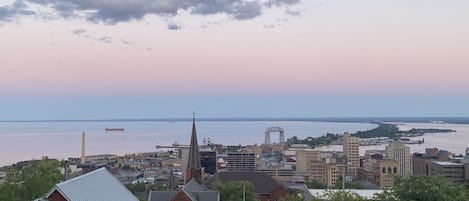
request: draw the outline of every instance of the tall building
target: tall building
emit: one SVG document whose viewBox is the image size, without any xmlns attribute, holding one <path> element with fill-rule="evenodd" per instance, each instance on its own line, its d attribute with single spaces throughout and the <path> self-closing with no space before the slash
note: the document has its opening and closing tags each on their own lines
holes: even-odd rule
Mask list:
<svg viewBox="0 0 469 201">
<path fill-rule="evenodd" d="M 401 142 L 393 142 L 386 146 L 386 159 L 388 159 L 395 160 L 399 162 L 398 174 L 401 175 L 412 175 L 412 155 L 410 154 L 410 150 L 408 146 Z"/>
<path fill-rule="evenodd" d="M 201 165 L 199 149 L 197 138 L 195 122 L 195 117 L 193 117 L 193 124 L 191 138 L 189 150 L 189 155 L 187 167 L 185 173 L 185 182 L 189 182 L 192 178 L 196 179 L 199 182 L 201 182 Z"/>
<path fill-rule="evenodd" d="M 344 133 L 343 138 L 343 151 L 346 157 L 347 161 L 347 175 L 356 176 L 357 174 L 357 170 L 358 170 L 360 166 L 359 147 L 359 138 L 353 137 L 348 133 Z"/>
<path fill-rule="evenodd" d="M 217 170 L 217 159 L 216 152 L 210 151 L 201 151 L 200 153 L 201 161 L 201 165 L 204 169 L 204 172 L 210 174 L 215 174 Z"/>
<path fill-rule="evenodd" d="M 253 153 L 252 153 L 231 152 L 227 154 L 227 171 L 236 172 L 251 172 L 255 171 L 255 154 Z"/>
<path fill-rule="evenodd" d="M 311 149 L 307 150 L 296 150 L 296 171 L 303 172 L 308 172 L 311 168 L 309 167 L 311 163 L 311 161 L 319 161 L 320 159 L 320 151 L 316 150 L 312 150 Z"/>
</svg>

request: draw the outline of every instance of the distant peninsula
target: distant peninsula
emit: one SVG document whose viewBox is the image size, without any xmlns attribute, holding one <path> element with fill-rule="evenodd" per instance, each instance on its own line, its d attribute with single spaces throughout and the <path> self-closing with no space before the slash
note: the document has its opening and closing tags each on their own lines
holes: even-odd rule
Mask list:
<svg viewBox="0 0 469 201">
<path fill-rule="evenodd" d="M 405 131 L 400 131 L 397 125 L 395 124 L 382 123 L 378 123 L 378 127 L 375 128 L 370 130 L 364 131 L 359 131 L 353 134 L 352 135 L 352 136 L 362 138 L 363 138 L 386 137 L 394 139 L 401 137 L 412 137 L 421 136 L 428 133 L 445 133 L 456 132 L 455 130 L 449 129 L 443 129 L 433 128 L 429 129 L 425 128 L 413 128 L 409 130 Z"/>
<path fill-rule="evenodd" d="M 375 122 L 378 126 L 376 128 L 364 131 L 359 131 L 352 134 L 352 136 L 362 138 L 369 138 L 386 137 L 392 139 L 398 139 L 401 137 L 412 137 L 421 136 L 425 134 L 432 133 L 444 133 L 457 132 L 451 129 L 447 129 L 429 128 L 431 129 L 423 128 L 413 128 L 409 130 L 405 131 L 400 131 L 397 124 L 385 123 L 379 123 Z M 342 134 L 328 133 L 324 135 L 319 137 L 308 137 L 304 139 L 300 139 L 296 136 L 287 139 L 287 143 L 291 145 L 294 144 L 307 144 L 313 148 L 318 146 L 336 144 L 342 144 Z"/>
</svg>

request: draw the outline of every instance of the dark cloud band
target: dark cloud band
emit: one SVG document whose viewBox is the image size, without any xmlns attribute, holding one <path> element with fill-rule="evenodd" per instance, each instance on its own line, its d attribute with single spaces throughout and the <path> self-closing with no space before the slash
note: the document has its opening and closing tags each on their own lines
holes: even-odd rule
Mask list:
<svg viewBox="0 0 469 201">
<path fill-rule="evenodd" d="M 247 20 L 255 18 L 261 15 L 264 9 L 274 6 L 280 6 L 297 4 L 300 0 L 115 0 L 111 1 L 107 0 L 18 0 L 11 5 L 0 7 L 0 21 L 5 21 L 19 15 L 29 15 L 38 14 L 33 11 L 27 9 L 29 4 L 33 4 L 45 6 L 52 8 L 61 17 L 67 18 L 83 16 L 84 12 L 87 19 L 94 22 L 102 22 L 110 24 L 132 20 L 138 20 L 149 14 L 153 14 L 166 17 L 171 16 L 175 16 L 182 11 L 187 11 L 192 14 L 197 15 L 204 15 L 225 14 L 237 20 Z"/>
</svg>

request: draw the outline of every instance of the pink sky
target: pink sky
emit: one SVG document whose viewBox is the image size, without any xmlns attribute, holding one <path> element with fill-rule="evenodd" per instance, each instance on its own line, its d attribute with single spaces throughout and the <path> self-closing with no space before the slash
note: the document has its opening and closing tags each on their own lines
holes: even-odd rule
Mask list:
<svg viewBox="0 0 469 201">
<path fill-rule="evenodd" d="M 81 18 L 45 20 L 37 16 L 19 16 L 0 25 L 0 92 L 14 96 L 81 94 L 104 94 L 135 95 L 158 94 L 162 95 L 205 94 L 233 94 L 246 95 L 273 94 L 286 95 L 357 94 L 367 95 L 380 94 L 424 94 L 428 95 L 449 94 L 456 96 L 469 93 L 469 37 L 469 16 L 466 1 L 437 2 L 421 1 L 410 2 L 401 0 L 380 2 L 368 0 L 353 2 L 303 0 L 298 4 L 263 9 L 260 16 L 247 20 L 236 20 L 221 14 L 201 16 L 183 12 L 171 18 L 148 15 L 143 18 L 109 25 L 87 21 Z M 178 30 L 167 30 L 167 22 L 177 22 L 182 27 Z M 298 16 L 285 15 L 286 9 L 301 12 Z M 109 37 L 110 43 L 98 42 L 101 37 Z M 85 30 L 79 34 L 73 34 L 77 30 Z M 5 6 L 13 1 L 3 1 Z"/>
</svg>

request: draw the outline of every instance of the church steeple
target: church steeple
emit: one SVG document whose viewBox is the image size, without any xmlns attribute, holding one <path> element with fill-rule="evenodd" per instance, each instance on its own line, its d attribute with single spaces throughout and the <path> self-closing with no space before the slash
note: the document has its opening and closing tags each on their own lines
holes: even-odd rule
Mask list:
<svg viewBox="0 0 469 201">
<path fill-rule="evenodd" d="M 170 172 L 170 174 L 168 180 L 167 187 L 166 185 L 166 190 L 173 190 L 177 189 L 178 186 L 177 185 L 176 180 L 175 182 L 173 171 L 171 167 Z"/>
<path fill-rule="evenodd" d="M 186 182 L 193 178 L 197 179 L 199 182 L 201 178 L 201 171 L 200 156 L 198 144 L 197 139 L 196 127 L 195 122 L 195 113 L 193 113 L 193 124 L 192 129 L 191 140 L 189 150 L 188 165 L 186 171 Z"/>
</svg>

